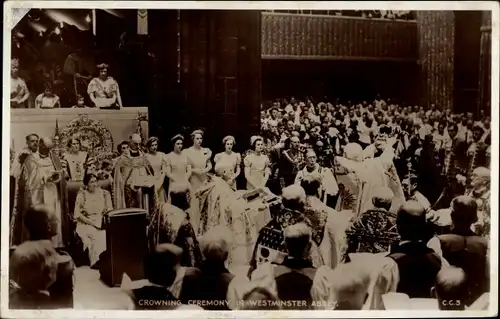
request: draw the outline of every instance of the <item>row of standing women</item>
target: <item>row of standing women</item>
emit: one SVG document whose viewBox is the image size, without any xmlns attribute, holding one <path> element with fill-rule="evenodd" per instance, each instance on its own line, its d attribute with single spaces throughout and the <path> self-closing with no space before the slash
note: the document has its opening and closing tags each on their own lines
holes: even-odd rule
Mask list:
<svg viewBox="0 0 500 319">
<path fill-rule="evenodd" d="M 146 144 L 148 151 L 147 156 L 152 167 L 156 178 L 161 181 L 168 177 L 169 188 L 178 183 L 189 184 L 192 191 L 196 190 L 207 180 L 207 175 L 213 168 L 216 175 L 225 180 L 232 189 L 236 191 L 236 180 L 241 173 L 241 167 L 242 159 L 241 154 L 233 151 L 236 140 L 233 136 L 226 136 L 222 141 L 225 150 L 213 157 L 214 166 L 212 166 L 212 150 L 202 147 L 203 139 L 203 131 L 197 130 L 191 133 L 193 143 L 191 147 L 184 149 L 184 137 L 179 134 L 172 138 L 173 151 L 167 154 L 158 151 L 158 138 L 154 137 L 149 138 Z M 252 151 L 244 158 L 244 175 L 247 182 L 247 190 L 265 187 L 270 175 L 270 160 L 263 152 L 264 143 L 261 137 L 255 136 L 251 138 Z M 158 187 L 159 202 L 167 202 L 167 193 L 163 187 Z"/>
</svg>

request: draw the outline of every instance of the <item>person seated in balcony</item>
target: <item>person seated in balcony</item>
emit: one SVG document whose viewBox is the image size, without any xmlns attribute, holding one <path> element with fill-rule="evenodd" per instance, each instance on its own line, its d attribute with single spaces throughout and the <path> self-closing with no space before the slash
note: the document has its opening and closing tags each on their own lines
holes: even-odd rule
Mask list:
<svg viewBox="0 0 500 319">
<path fill-rule="evenodd" d="M 52 85 L 50 82 L 46 82 L 45 85 L 45 91 L 37 96 L 35 100 L 35 108 L 40 109 L 47 109 L 60 108 L 61 106 L 59 97 L 55 94 L 53 93 L 52 89 Z"/>
<path fill-rule="evenodd" d="M 83 96 L 79 94 L 77 94 L 76 97 L 76 104 L 71 108 L 92 108 L 86 105 L 85 104 L 85 100 Z"/>
<path fill-rule="evenodd" d="M 11 88 L 10 101 L 11 108 L 28 108 L 28 99 L 30 95 L 26 82 L 19 76 L 19 70 L 20 68 L 19 63 L 19 59 L 15 58 L 11 60 Z"/>
<path fill-rule="evenodd" d="M 87 91 L 89 95 L 91 100 L 95 106 L 101 109 L 119 109 L 123 107 L 118 82 L 114 79 L 108 75 L 108 64 L 103 63 L 96 66 L 99 70 L 99 76 L 92 79 L 89 84 Z"/>
</svg>

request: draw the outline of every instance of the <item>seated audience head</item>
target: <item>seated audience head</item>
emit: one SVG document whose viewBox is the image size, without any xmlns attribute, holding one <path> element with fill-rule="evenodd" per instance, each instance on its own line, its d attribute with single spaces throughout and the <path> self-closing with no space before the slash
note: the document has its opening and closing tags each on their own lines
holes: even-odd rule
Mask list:
<svg viewBox="0 0 500 319">
<path fill-rule="evenodd" d="M 83 107 L 85 103 L 85 100 L 83 96 L 79 94 L 76 94 L 75 101 L 76 99 L 76 104 L 81 107 Z"/>
<path fill-rule="evenodd" d="M 423 240 L 427 239 L 428 235 L 426 219 L 426 213 L 424 208 L 421 204 L 416 201 L 411 200 L 406 202 L 399 208 L 396 221 L 398 232 L 402 240 L 416 241 Z"/>
<path fill-rule="evenodd" d="M 369 273 L 361 271 L 356 267 L 349 263 L 344 264 L 339 264 L 334 270 L 332 274 L 331 281 L 333 283 L 332 290 L 333 300 L 335 300 L 335 310 L 361 310 L 368 297 L 368 289 L 370 281 Z"/>
<path fill-rule="evenodd" d="M 384 187 L 380 187 L 375 189 L 373 194 L 372 201 L 373 205 L 377 208 L 381 208 L 387 210 L 391 208 L 392 201 L 394 197 L 394 194 L 390 188 Z"/>
<path fill-rule="evenodd" d="M 175 183 L 170 187 L 169 192 L 169 193 L 171 200 L 171 204 L 181 209 L 186 210 L 190 207 L 189 198 L 190 192 L 190 188 L 188 184 L 186 183 Z"/>
<path fill-rule="evenodd" d="M 468 289 L 466 283 L 466 273 L 460 268 L 449 266 L 448 267 L 444 267 L 438 272 L 433 290 L 435 296 L 438 300 L 438 305 L 440 310 L 465 310 L 465 300 L 467 299 Z"/>
<path fill-rule="evenodd" d="M 223 264 L 227 260 L 230 249 L 233 242 L 232 233 L 227 227 L 223 226 L 216 226 L 212 228 L 200 238 L 199 245 L 200 243 L 200 249 L 204 258 L 205 263 L 214 264 Z"/>
<path fill-rule="evenodd" d="M 305 192 L 306 196 L 318 196 L 318 191 L 321 185 L 321 182 L 319 176 L 315 176 L 309 175 L 301 181 L 301 186 Z"/>
<path fill-rule="evenodd" d="M 310 228 L 304 223 L 297 223 L 289 226 L 284 229 L 283 234 L 286 248 L 290 257 L 299 258 L 303 258 L 308 256 L 311 246 L 311 236 L 312 236 Z"/>
<path fill-rule="evenodd" d="M 362 159 L 363 150 L 361 146 L 359 144 L 355 143 L 350 143 L 345 146 L 344 151 L 344 156 L 348 159 L 356 161 L 361 161 Z"/>
<path fill-rule="evenodd" d="M 177 270 L 180 266 L 180 263 L 183 250 L 179 247 L 172 244 L 161 244 L 156 246 L 154 250 L 148 254 L 144 260 L 144 273 L 146 278 L 152 283 L 166 287 L 170 287 L 176 278 Z"/>
<path fill-rule="evenodd" d="M 304 189 L 300 186 L 295 184 L 287 187 L 283 189 L 282 194 L 282 202 L 284 207 L 288 209 L 295 210 L 302 212 L 305 204 L 306 196 Z"/>
<path fill-rule="evenodd" d="M 262 287 L 255 287 L 243 295 L 242 299 L 243 303 L 239 310 L 280 310 L 277 297 L 267 289 Z"/>
<path fill-rule="evenodd" d="M 36 205 L 31 207 L 26 211 L 24 219 L 24 224 L 29 234 L 29 240 L 49 240 L 56 235 L 57 235 L 59 222 L 57 216 L 53 210 L 49 206 L 45 205 Z"/>
<path fill-rule="evenodd" d="M 10 279 L 14 281 L 20 288 L 28 292 L 34 292 L 47 290 L 56 280 L 58 265 L 58 254 L 53 247 L 49 240 L 38 240 L 36 241 L 27 241 L 18 246 L 11 255 L 9 263 L 10 272 L 9 270 Z"/>
<path fill-rule="evenodd" d="M 457 197 L 452 200 L 451 205 L 451 211 L 452 227 L 457 230 L 469 230 L 472 224 L 478 221 L 477 207 L 478 209 L 475 199 L 469 196 L 463 195 Z"/>
</svg>

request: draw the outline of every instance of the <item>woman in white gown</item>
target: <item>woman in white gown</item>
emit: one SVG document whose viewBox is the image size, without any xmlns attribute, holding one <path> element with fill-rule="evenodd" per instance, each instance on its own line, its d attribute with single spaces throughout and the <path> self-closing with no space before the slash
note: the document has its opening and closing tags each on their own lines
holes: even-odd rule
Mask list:
<svg viewBox="0 0 500 319">
<path fill-rule="evenodd" d="M 94 266 L 99 259 L 99 255 L 106 250 L 106 233 L 102 228 L 102 222 L 103 214 L 113 209 L 111 197 L 109 192 L 98 187 L 97 180 L 97 175 L 90 173 L 84 177 L 84 183 L 85 187 L 80 189 L 76 199 L 74 215 L 77 221 L 76 231 L 83 243 L 85 249 L 88 249 L 89 253 L 90 265 Z"/>
<path fill-rule="evenodd" d="M 265 188 L 268 180 L 270 176 L 270 161 L 267 155 L 262 154 L 263 148 L 263 138 L 259 136 L 252 136 L 250 141 L 253 149 L 253 152 L 247 155 L 244 160 L 245 169 L 244 173 L 247 181 L 247 190 L 251 190 L 261 188 Z"/>
<path fill-rule="evenodd" d="M 146 145 L 148 153 L 147 152 L 146 157 L 150 164 L 153 169 L 156 182 L 155 189 L 156 189 L 157 201 L 158 205 L 161 205 L 166 202 L 167 197 L 165 192 L 164 185 L 166 166 L 166 154 L 162 152 L 157 151 L 159 139 L 156 137 L 152 137 L 147 140 Z"/>
<path fill-rule="evenodd" d="M 234 190 L 236 190 L 236 179 L 240 174 L 241 170 L 240 166 L 241 162 L 241 155 L 238 153 L 232 151 L 233 147 L 235 144 L 235 138 L 232 136 L 226 136 L 222 141 L 226 151 L 216 154 L 214 158 L 215 166 L 214 170 L 216 174 L 227 182 L 230 187 Z"/>
<path fill-rule="evenodd" d="M 187 157 L 183 150 L 184 137 L 179 134 L 174 136 L 171 140 L 173 147 L 173 151 L 166 155 L 165 171 L 166 175 L 169 180 L 169 189 L 167 195 L 170 202 L 170 191 L 175 184 L 187 184 L 191 175 L 191 167 L 188 163 Z"/>
<path fill-rule="evenodd" d="M 197 232 L 201 216 L 201 210 L 200 203 L 197 197 L 197 190 L 206 182 L 208 177 L 207 174 L 212 168 L 212 164 L 210 160 L 213 152 L 210 149 L 202 147 L 203 137 L 204 133 L 200 130 L 196 130 L 192 132 L 191 137 L 193 141 L 193 146 L 183 150 L 183 154 L 187 157 L 187 161 L 191 168 L 191 175 L 189 179 L 191 186 L 191 190 L 193 195 L 191 200 L 192 200 L 190 212 L 191 214 L 191 220 L 195 232 Z"/>
</svg>

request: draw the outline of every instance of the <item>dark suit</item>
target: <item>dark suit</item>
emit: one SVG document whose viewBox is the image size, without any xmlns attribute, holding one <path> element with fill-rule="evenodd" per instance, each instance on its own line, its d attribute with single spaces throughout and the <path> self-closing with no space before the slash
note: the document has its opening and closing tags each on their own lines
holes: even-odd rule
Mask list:
<svg viewBox="0 0 500 319">
<path fill-rule="evenodd" d="M 451 231 L 453 233 L 441 235 L 439 237 L 444 258 L 452 265 L 463 269 L 466 274 L 467 278 L 468 295 L 465 301 L 466 305 L 469 305 L 482 295 L 485 292 L 489 291 L 489 268 L 487 255 L 488 249 L 488 239 L 477 235 L 473 232 L 469 231 L 462 233 Z"/>
<path fill-rule="evenodd" d="M 187 304 L 191 301 L 218 301 L 227 300 L 227 292 L 229 284 L 234 277 L 225 267 L 223 264 L 217 265 L 203 263 L 199 270 L 195 268 L 191 271 L 186 273 L 183 282 L 181 293 L 179 298 L 183 304 Z M 205 310 L 229 310 L 226 304 L 218 305 L 214 304 L 214 305 L 203 306 Z"/>
<path fill-rule="evenodd" d="M 389 256 L 397 263 L 400 276 L 397 292 L 403 293 L 407 294 L 410 298 L 431 298 L 431 288 L 434 286 L 436 277 L 441 267 L 441 259 L 434 251 L 426 246 L 425 242 L 409 242 L 393 247 Z"/>
<path fill-rule="evenodd" d="M 305 259 L 294 259 L 286 257 L 283 263 L 274 269 L 274 273 L 277 289 L 279 299 L 283 301 L 305 301 L 305 304 L 297 305 L 284 305 L 283 310 L 303 310 L 312 309 L 312 298 L 310 293 L 315 275 L 316 275 L 316 270 L 310 261 Z"/>
</svg>

